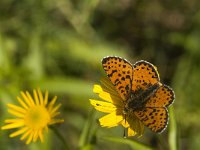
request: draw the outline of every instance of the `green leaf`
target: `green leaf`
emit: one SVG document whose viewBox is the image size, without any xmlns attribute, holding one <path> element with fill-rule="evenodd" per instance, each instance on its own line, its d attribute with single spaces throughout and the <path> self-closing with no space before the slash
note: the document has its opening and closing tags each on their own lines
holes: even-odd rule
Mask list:
<svg viewBox="0 0 200 150">
<path fill-rule="evenodd" d="M 154 149 L 148 146 L 133 140 L 128 139 L 124 138 L 110 137 L 104 137 L 101 139 L 113 142 L 125 144 L 129 145 L 132 149 L 141 150 L 152 150 Z"/>
</svg>

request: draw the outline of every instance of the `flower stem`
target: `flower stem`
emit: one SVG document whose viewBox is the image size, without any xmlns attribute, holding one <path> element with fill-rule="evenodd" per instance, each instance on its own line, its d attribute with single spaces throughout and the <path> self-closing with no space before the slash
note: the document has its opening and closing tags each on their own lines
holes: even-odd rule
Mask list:
<svg viewBox="0 0 200 150">
<path fill-rule="evenodd" d="M 63 144 L 63 145 L 65 148 L 65 150 L 69 150 L 69 148 L 63 136 L 57 129 L 58 128 L 56 128 L 52 126 L 50 126 L 50 130 L 51 128 L 53 130 L 55 134 Z"/>
</svg>

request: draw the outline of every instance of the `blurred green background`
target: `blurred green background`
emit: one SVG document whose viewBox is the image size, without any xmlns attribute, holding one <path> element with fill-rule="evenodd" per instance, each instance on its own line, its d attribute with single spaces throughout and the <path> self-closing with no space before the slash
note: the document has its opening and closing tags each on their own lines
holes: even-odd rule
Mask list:
<svg viewBox="0 0 200 150">
<path fill-rule="evenodd" d="M 200 123 L 199 119 L 200 111 L 200 86 L 199 82 L 200 76 L 200 2 L 197 0 L 155 0 L 148 1 L 142 0 L 69 0 L 0 0 L 0 86 L 0 125 L 3 125 L 3 120 L 9 117 L 6 106 L 8 102 L 16 103 L 16 96 L 19 96 L 21 90 L 27 90 L 31 92 L 33 88 L 40 87 L 43 91 L 47 89 L 50 93 L 50 98 L 57 94 L 59 103 L 62 103 L 61 111 L 66 123 L 56 126 L 64 137 L 69 149 L 128 149 L 138 149 L 136 141 L 147 145 L 152 148 L 157 149 L 200 149 Z M 172 87 L 176 93 L 176 98 L 173 109 L 170 110 L 171 116 L 169 126 L 165 132 L 161 134 L 153 133 L 146 129 L 144 136 L 138 139 L 134 137 L 127 140 L 123 139 L 123 127 L 118 127 L 110 129 L 100 127 L 97 120 L 100 116 L 104 115 L 93 110 L 89 103 L 89 98 L 98 98 L 92 91 L 93 84 L 99 82 L 99 78 L 106 75 L 101 66 L 101 59 L 108 55 L 112 55 L 124 57 L 134 63 L 138 60 L 143 59 L 149 61 L 157 66 L 162 82 Z M 0 149 L 5 150 L 35 150 L 44 149 L 42 150 L 64 149 L 62 143 L 52 131 L 47 135 L 43 144 L 39 142 L 27 145 L 20 141 L 19 137 L 10 139 L 8 134 L 13 131 L 0 131 Z"/>
</svg>

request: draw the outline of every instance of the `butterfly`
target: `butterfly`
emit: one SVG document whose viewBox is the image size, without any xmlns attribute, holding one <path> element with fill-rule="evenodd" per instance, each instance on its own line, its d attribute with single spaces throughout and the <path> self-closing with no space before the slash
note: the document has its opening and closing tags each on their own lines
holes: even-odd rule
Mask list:
<svg viewBox="0 0 200 150">
<path fill-rule="evenodd" d="M 169 117 L 167 107 L 171 105 L 175 99 L 175 95 L 172 89 L 168 86 L 160 82 L 160 78 L 156 67 L 152 64 L 146 61 L 142 60 L 138 61 L 133 65 L 128 61 L 120 57 L 113 56 L 109 56 L 102 59 L 102 65 L 108 77 L 112 83 L 114 85 L 124 104 L 124 115 L 129 114 L 133 114 L 146 126 L 154 132 L 159 133 L 165 130 L 167 126 Z"/>
</svg>

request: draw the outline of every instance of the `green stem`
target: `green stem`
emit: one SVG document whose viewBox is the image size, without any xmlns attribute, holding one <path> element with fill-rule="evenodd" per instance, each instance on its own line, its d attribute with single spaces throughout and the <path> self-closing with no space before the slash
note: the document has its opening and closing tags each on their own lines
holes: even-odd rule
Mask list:
<svg viewBox="0 0 200 150">
<path fill-rule="evenodd" d="M 88 143 L 90 136 L 92 127 L 94 120 L 95 115 L 94 111 L 95 112 L 93 108 L 86 122 L 85 123 L 85 124 L 80 137 L 78 146 L 81 148 L 85 146 L 87 143 L 88 145 Z"/>
<path fill-rule="evenodd" d="M 170 150 L 177 150 L 177 129 L 175 115 L 173 106 L 172 105 L 169 109 L 170 119 L 169 134 L 168 141 L 169 139 L 169 146 Z"/>
<path fill-rule="evenodd" d="M 56 128 L 52 126 L 49 128 L 52 129 L 52 132 L 53 130 L 55 134 L 63 144 L 63 145 L 65 148 L 65 150 L 69 150 L 69 148 L 63 136 L 57 129 L 58 128 Z"/>
</svg>

